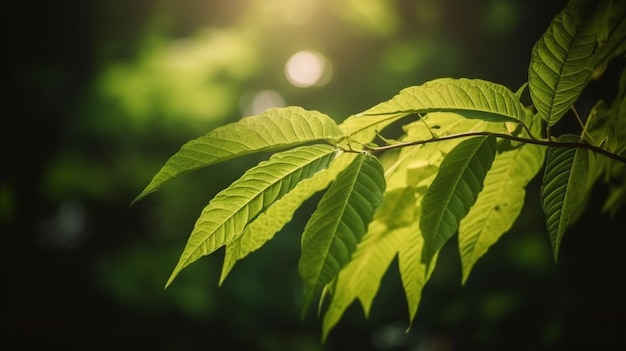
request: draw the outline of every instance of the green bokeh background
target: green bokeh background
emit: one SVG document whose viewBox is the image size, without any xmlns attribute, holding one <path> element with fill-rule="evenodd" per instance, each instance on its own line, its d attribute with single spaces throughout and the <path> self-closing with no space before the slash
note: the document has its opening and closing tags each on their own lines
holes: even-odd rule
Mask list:
<svg viewBox="0 0 626 351">
<path fill-rule="evenodd" d="M 2 228 L 2 297 L 0 317 L 0 348 L 11 351 L 36 346 L 50 349 L 113 350 L 466 350 L 470 349 L 521 350 L 619 349 L 626 346 L 626 324 L 623 281 L 623 209 L 612 221 L 599 210 L 607 190 L 600 187 L 590 201 L 589 209 L 564 240 L 559 263 L 553 264 L 538 199 L 538 182 L 531 183 L 526 205 L 517 225 L 477 265 L 466 285 L 461 287 L 457 246 L 452 240 L 443 250 L 435 274 L 425 290 L 416 321 L 408 333 L 407 309 L 395 264 L 387 274 L 368 320 L 356 304 L 350 308 L 325 345 L 320 344 L 320 320 L 313 311 L 300 321 L 301 285 L 297 272 L 300 234 L 314 203 L 306 203 L 293 220 L 272 242 L 237 265 L 220 288 L 221 250 L 187 268 L 167 290 L 162 289 L 203 206 L 219 191 L 266 155 L 252 156 L 184 176 L 129 208 L 129 204 L 162 165 L 186 141 L 250 113 L 250 101 L 258 92 L 271 91 L 281 96 L 285 104 L 323 111 L 340 122 L 346 117 L 388 99 L 404 87 L 443 77 L 478 78 L 500 83 L 516 91 L 526 80 L 531 48 L 566 1 L 304 0 L 184 0 L 96 1 L 25 2 L 7 4 L 4 54 L 5 106 L 2 140 L 3 165 L 0 174 L 0 224 Z M 306 88 L 295 87 L 285 78 L 284 67 L 289 57 L 300 50 L 316 50 L 332 65 L 332 75 L 325 85 Z M 615 92 L 614 72 L 592 87 L 609 96 Z"/>
</svg>

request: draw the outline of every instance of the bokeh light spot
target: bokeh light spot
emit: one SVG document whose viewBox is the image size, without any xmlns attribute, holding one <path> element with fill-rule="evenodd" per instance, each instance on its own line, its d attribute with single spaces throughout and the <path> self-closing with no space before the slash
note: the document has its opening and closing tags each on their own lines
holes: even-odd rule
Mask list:
<svg viewBox="0 0 626 351">
<path fill-rule="evenodd" d="M 331 73 L 330 65 L 324 56 L 314 51 L 300 51 L 289 58 L 285 67 L 285 73 L 290 83 L 299 87 L 308 87 L 316 85 L 319 86 L 326 84 L 330 79 Z"/>
<path fill-rule="evenodd" d="M 270 108 L 285 106 L 285 100 L 281 94 L 272 90 L 262 90 L 250 95 L 247 95 L 242 98 L 240 105 L 241 110 L 244 116 L 258 115 Z"/>
</svg>

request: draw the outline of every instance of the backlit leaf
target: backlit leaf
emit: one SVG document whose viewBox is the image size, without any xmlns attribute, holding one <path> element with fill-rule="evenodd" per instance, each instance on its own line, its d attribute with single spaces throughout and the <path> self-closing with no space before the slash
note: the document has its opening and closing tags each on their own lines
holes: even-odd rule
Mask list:
<svg viewBox="0 0 626 351">
<path fill-rule="evenodd" d="M 320 201 L 317 208 L 306 225 L 302 239 L 302 252 L 299 264 L 299 271 L 304 283 L 304 295 L 303 314 L 305 313 L 314 295 L 335 278 L 341 269 L 350 261 L 352 254 L 365 233 L 375 211 L 382 202 L 385 189 L 385 181 L 382 166 L 376 157 L 366 154 L 359 154 L 351 164 L 337 178 L 331 185 Z"/>
<path fill-rule="evenodd" d="M 434 270 L 437 257 L 438 251 L 432 256 L 431 263 L 427 264 L 423 262 L 422 256 L 424 240 L 418 228 L 418 222 L 417 222 L 413 229 L 405 236 L 398 255 L 398 261 L 401 278 L 406 297 L 410 324 L 412 324 L 417 313 L 419 305 L 421 300 L 423 288 Z M 416 221 L 420 221 L 417 217 Z"/>
<path fill-rule="evenodd" d="M 423 85 L 410 87 L 404 89 L 390 100 L 381 103 L 363 112 L 348 118 L 339 126 L 350 139 L 362 143 L 370 142 L 376 135 L 376 131 L 380 131 L 392 123 L 404 117 L 415 114 L 424 114 L 434 112 L 452 112 L 460 114 L 467 118 L 476 118 L 491 121 L 510 121 L 517 122 L 523 119 L 525 114 L 523 106 L 515 94 L 504 86 L 483 80 L 442 78 L 424 83 Z"/>
<path fill-rule="evenodd" d="M 333 285 L 330 303 L 324 315 L 322 327 L 322 337 L 324 341 L 332 329 L 338 322 L 347 308 L 358 298 L 366 316 L 368 315 L 372 302 L 378 291 L 381 281 L 391 262 L 396 255 L 398 247 L 408 233 L 408 228 L 402 228 L 387 232 L 383 223 L 375 220 L 370 225 L 372 229 L 358 246 L 353 258 L 339 274 L 335 281 L 331 283 Z"/>
<path fill-rule="evenodd" d="M 334 159 L 328 168 L 317 173 L 310 178 L 303 180 L 290 192 L 272 204 L 266 211 L 262 213 L 252 222 L 247 226 L 242 234 L 226 246 L 223 269 L 221 274 L 220 283 L 221 284 L 237 261 L 242 259 L 252 252 L 260 248 L 288 223 L 292 218 L 294 212 L 308 199 L 315 193 L 324 189 L 336 178 L 338 174 L 350 164 L 356 155 L 355 153 L 342 153 Z"/>
<path fill-rule="evenodd" d="M 376 115 L 402 112 L 414 114 L 418 113 L 423 114 L 433 112 L 452 112 L 460 114 L 468 118 L 475 118 L 493 121 L 520 121 L 524 116 L 524 109 L 515 93 L 501 85 L 483 80 L 460 78 L 462 79 L 442 78 L 427 82 L 419 86 L 408 87 L 404 89 L 390 100 L 379 104 L 360 114 L 363 115 Z"/>
<path fill-rule="evenodd" d="M 358 299 L 362 305 L 365 315 L 368 316 L 374 298 L 378 291 L 381 281 L 391 262 L 411 231 L 410 225 L 413 221 L 413 215 L 415 203 L 415 197 L 411 189 L 399 189 L 387 194 L 369 226 L 369 230 L 358 245 L 351 260 L 346 267 L 342 269 L 336 279 L 331 283 L 332 287 L 331 300 L 323 320 L 323 340 L 328 334 L 354 300 Z M 391 222 L 387 221 L 393 213 L 395 221 Z"/>
<path fill-rule="evenodd" d="M 169 159 L 148 185 L 135 199 L 133 203 L 155 191 L 165 183 L 179 176 L 207 166 L 256 152 L 276 150 L 321 140 L 333 140 L 341 137 L 342 133 L 334 121 L 328 116 L 316 111 L 308 111 L 299 107 L 272 108 L 259 115 L 243 118 L 236 122 L 219 127 L 203 136 L 188 142 L 182 146 L 180 150 Z"/>
<path fill-rule="evenodd" d="M 477 199 L 465 218 L 461 220 L 459 231 L 459 247 L 462 265 L 462 282 L 466 281 L 474 265 L 501 236 L 509 230 L 519 215 L 523 206 L 526 192 L 525 187 L 532 180 L 543 165 L 545 147 L 528 144 L 523 144 L 516 148 L 503 151 L 497 154 L 493 163 L 483 182 L 484 186 Z"/>
<path fill-rule="evenodd" d="M 182 269 L 198 259 L 213 252 L 222 246 L 230 243 L 240 235 L 248 223 L 273 203 L 289 192 L 301 181 L 311 177 L 318 172 L 326 168 L 338 152 L 334 147 L 326 145 L 305 146 L 275 154 L 267 161 L 263 162 L 247 171 L 244 175 L 224 190 L 217 194 L 203 210 L 197 221 L 180 258 L 166 285 L 167 287 Z"/>
<path fill-rule="evenodd" d="M 483 181 L 495 157 L 497 146 L 495 136 L 469 138 L 461 142 L 443 159 L 438 173 L 423 198 L 420 225 L 420 229 L 424 238 L 424 246 L 422 256 L 422 261 L 428 264 L 435 254 L 458 229 L 460 220 L 467 214 L 483 187 Z"/>
</svg>

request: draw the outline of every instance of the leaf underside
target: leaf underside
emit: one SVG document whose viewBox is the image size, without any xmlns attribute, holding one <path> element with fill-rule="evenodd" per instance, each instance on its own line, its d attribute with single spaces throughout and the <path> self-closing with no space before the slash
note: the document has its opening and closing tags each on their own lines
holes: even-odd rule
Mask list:
<svg viewBox="0 0 626 351">
<path fill-rule="evenodd" d="M 339 126 L 351 140 L 363 143 L 370 142 L 376 135 L 376 130 L 380 131 L 388 125 L 406 116 L 414 114 L 423 114 L 435 112 L 452 112 L 460 114 L 467 118 L 476 118 L 494 122 L 518 122 L 524 119 L 525 115 L 524 107 L 514 93 L 504 86 L 483 80 L 442 78 L 424 83 L 423 85 L 406 88 L 390 100 L 379 104 L 361 113 L 350 117 Z"/>
</svg>

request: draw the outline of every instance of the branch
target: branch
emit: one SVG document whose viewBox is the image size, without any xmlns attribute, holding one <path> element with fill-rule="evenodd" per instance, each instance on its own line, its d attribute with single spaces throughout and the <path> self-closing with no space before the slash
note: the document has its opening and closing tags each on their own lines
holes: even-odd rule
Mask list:
<svg viewBox="0 0 626 351">
<path fill-rule="evenodd" d="M 551 147 L 578 148 L 587 149 L 615 160 L 626 164 L 626 157 L 613 153 L 599 147 L 583 142 L 561 142 L 520 137 L 509 134 L 485 131 L 473 131 L 469 132 L 461 133 L 421 140 L 408 142 L 402 142 L 395 144 L 376 147 L 372 147 L 366 146 L 367 151 L 373 154 L 385 151 L 403 147 L 420 145 L 454 139 L 476 136 L 494 136 L 498 138 L 506 139 L 525 143 Z"/>
</svg>

